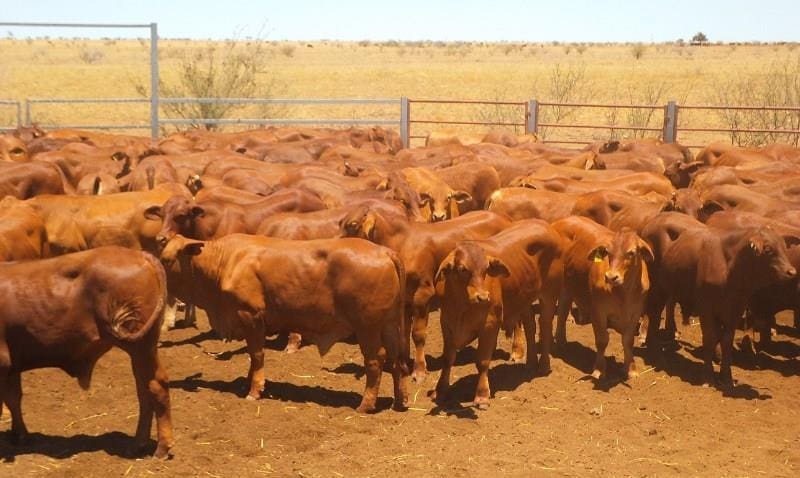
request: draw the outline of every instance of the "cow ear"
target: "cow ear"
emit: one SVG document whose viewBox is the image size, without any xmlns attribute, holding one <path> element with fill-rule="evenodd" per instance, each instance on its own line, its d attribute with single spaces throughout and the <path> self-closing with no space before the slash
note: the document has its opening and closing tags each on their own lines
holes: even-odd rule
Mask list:
<svg viewBox="0 0 800 478">
<path fill-rule="evenodd" d="M 751 250 L 753 250 L 756 255 L 761 255 L 764 249 L 764 244 L 762 239 L 758 237 L 752 237 L 749 242 L 749 246 Z"/>
<path fill-rule="evenodd" d="M 603 144 L 599 150 L 600 154 L 610 153 L 614 152 L 618 150 L 620 145 L 619 141 L 613 140 L 615 141 L 609 141 Z"/>
<path fill-rule="evenodd" d="M 180 254 L 190 256 L 196 256 L 201 254 L 205 243 L 201 241 L 195 241 L 187 240 L 183 245 L 180 250 Z"/>
<path fill-rule="evenodd" d="M 193 206 L 190 211 L 190 215 L 195 218 L 198 217 L 203 217 L 205 214 L 205 209 L 200 206 Z"/>
<path fill-rule="evenodd" d="M 122 161 L 130 158 L 129 157 L 126 152 L 116 151 L 118 152 L 114 152 L 111 156 L 111 159 L 115 161 Z"/>
<path fill-rule="evenodd" d="M 488 257 L 489 263 L 487 270 L 487 274 L 493 277 L 506 277 L 510 276 L 510 272 L 506 265 L 499 259 L 495 257 Z"/>
<path fill-rule="evenodd" d="M 650 246 L 643 240 L 639 240 L 637 245 L 637 249 L 640 255 L 645 262 L 650 263 L 654 262 L 654 254 Z"/>
<path fill-rule="evenodd" d="M 607 248 L 602 245 L 593 249 L 589 254 L 587 258 L 589 261 L 596 262 L 602 262 L 605 257 L 607 257 L 608 253 Z"/>
<path fill-rule="evenodd" d="M 162 207 L 157 205 L 149 207 L 145 210 L 143 214 L 146 219 L 155 221 L 162 220 L 163 216 Z"/>
<path fill-rule="evenodd" d="M 704 202 L 703 206 L 701 208 L 698 212 L 698 218 L 700 221 L 705 223 L 712 214 L 719 212 L 724 211 L 722 205 L 715 201 L 708 200 Z"/>
<path fill-rule="evenodd" d="M 704 165 L 704 163 L 700 161 L 694 161 L 687 163 L 679 163 L 678 168 L 681 172 L 691 174 L 697 171 L 700 167 Z"/>
<path fill-rule="evenodd" d="M 462 203 L 473 200 L 472 199 L 472 197 L 468 192 L 459 190 L 460 191 L 455 191 L 452 196 L 453 199 L 458 203 Z"/>
<path fill-rule="evenodd" d="M 451 253 L 440 265 L 436 273 L 434 279 L 434 285 L 438 286 L 439 282 L 444 279 L 444 274 L 453 270 L 454 266 L 454 257 Z"/>
<path fill-rule="evenodd" d="M 365 236 L 369 241 L 374 241 L 375 228 L 376 220 L 374 213 L 369 213 L 365 216 L 362 227 Z"/>
<path fill-rule="evenodd" d="M 388 178 L 383 180 L 379 183 L 378 184 L 375 189 L 378 190 L 385 191 L 389 189 L 388 184 Z"/>
</svg>

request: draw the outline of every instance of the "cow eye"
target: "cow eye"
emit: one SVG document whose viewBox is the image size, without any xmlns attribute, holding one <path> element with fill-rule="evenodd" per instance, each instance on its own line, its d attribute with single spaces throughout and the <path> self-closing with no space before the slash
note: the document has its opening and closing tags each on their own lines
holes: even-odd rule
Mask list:
<svg viewBox="0 0 800 478">
<path fill-rule="evenodd" d="M 626 259 L 632 260 L 633 259 L 634 259 L 636 252 L 632 250 L 631 251 L 627 251 L 625 255 Z"/>
<path fill-rule="evenodd" d="M 764 254 L 768 255 L 772 255 L 774 252 L 774 250 L 769 246 L 765 246 L 764 250 Z"/>
<path fill-rule="evenodd" d="M 18 147 L 11 149 L 10 153 L 14 155 L 19 155 L 24 154 L 24 150 Z"/>
<path fill-rule="evenodd" d="M 355 222 L 350 222 L 348 225 L 348 227 L 353 229 L 357 228 L 358 224 Z"/>
</svg>

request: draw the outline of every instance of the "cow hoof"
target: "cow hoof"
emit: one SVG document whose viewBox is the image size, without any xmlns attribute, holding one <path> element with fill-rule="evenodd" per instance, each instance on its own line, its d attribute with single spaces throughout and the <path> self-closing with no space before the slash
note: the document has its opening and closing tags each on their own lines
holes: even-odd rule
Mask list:
<svg viewBox="0 0 800 478">
<path fill-rule="evenodd" d="M 479 400 L 474 401 L 474 407 L 475 409 L 483 411 L 488 410 L 489 406 L 489 404 L 487 400 L 483 399 Z"/>
<path fill-rule="evenodd" d="M 591 375 L 592 378 L 599 381 L 600 380 L 602 376 L 602 372 L 599 370 L 594 370 Z"/>
<path fill-rule="evenodd" d="M 295 344 L 288 344 L 284 350 L 285 354 L 291 354 L 295 353 L 299 351 L 299 346 Z"/>
<path fill-rule="evenodd" d="M 414 370 L 411 377 L 412 381 L 416 383 L 422 383 L 425 379 L 428 373 L 424 370 Z"/>
<path fill-rule="evenodd" d="M 258 396 L 253 396 L 252 394 L 248 394 L 245 398 L 246 400 L 251 401 L 255 401 L 260 399 L 260 395 Z"/>
<path fill-rule="evenodd" d="M 547 361 L 544 360 L 540 360 L 537 367 L 537 375 L 540 376 L 546 376 L 550 374 L 551 372 L 551 367 L 548 359 Z"/>
<path fill-rule="evenodd" d="M 629 370 L 627 374 L 627 378 L 630 379 L 634 379 L 638 378 L 639 374 L 638 371 L 634 370 Z"/>
<path fill-rule="evenodd" d="M 403 400 L 394 400 L 392 408 L 396 411 L 403 412 L 408 410 L 407 398 Z"/>
<path fill-rule="evenodd" d="M 163 445 L 165 446 L 159 445 L 153 455 L 153 459 L 162 460 L 166 460 L 171 458 L 169 451 L 172 446 Z"/>
<path fill-rule="evenodd" d="M 357 413 L 362 414 L 371 414 L 375 413 L 376 410 L 375 405 L 367 405 L 361 404 L 356 410 Z"/>
</svg>

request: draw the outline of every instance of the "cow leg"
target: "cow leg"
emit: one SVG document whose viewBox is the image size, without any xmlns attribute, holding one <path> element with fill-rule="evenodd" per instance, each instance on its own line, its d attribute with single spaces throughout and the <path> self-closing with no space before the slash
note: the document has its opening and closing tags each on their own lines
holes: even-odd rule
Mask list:
<svg viewBox="0 0 800 478">
<path fill-rule="evenodd" d="M 644 338 L 640 337 L 640 341 L 644 342 L 650 355 L 661 351 L 661 347 L 658 339 L 658 335 L 661 319 L 661 313 L 665 305 L 665 301 L 661 300 L 651 293 L 647 300 L 646 311 L 646 333 Z"/>
<path fill-rule="evenodd" d="M 413 307 L 412 330 L 412 336 L 415 347 L 414 369 L 412 375 L 412 379 L 417 382 L 421 382 L 425 377 L 427 373 L 427 367 L 425 353 L 425 347 L 427 334 L 428 316 L 428 301 L 421 302 L 417 303 L 415 296 L 415 303 Z"/>
<path fill-rule="evenodd" d="M 525 344 L 523 341 L 527 334 L 527 330 L 523 332 L 523 325 L 521 322 L 517 322 L 513 332 L 512 345 L 512 350 L 510 358 L 510 362 L 515 363 L 521 362 L 525 355 Z"/>
<path fill-rule="evenodd" d="M 538 359 L 539 353 L 536 340 L 536 323 L 532 313 L 524 313 L 519 321 L 524 331 L 524 335 L 526 342 L 526 352 L 527 358 L 525 367 L 530 370 L 536 369 L 538 365 Z"/>
<path fill-rule="evenodd" d="M 301 334 L 297 333 L 289 333 L 288 338 L 287 344 L 284 350 L 287 353 L 293 353 L 297 352 L 300 348 L 302 338 Z"/>
<path fill-rule="evenodd" d="M 409 374 L 407 362 L 401 354 L 402 332 L 399 325 L 395 323 L 385 326 L 383 334 L 383 342 L 386 349 L 386 359 L 390 361 L 392 373 L 394 399 L 393 408 L 399 411 L 406 410 L 408 401 L 408 378 Z"/>
<path fill-rule="evenodd" d="M 184 322 L 187 326 L 191 326 L 197 329 L 196 320 L 196 306 L 191 303 L 186 303 L 184 311 Z"/>
<path fill-rule="evenodd" d="M 381 344 L 380 333 L 370 330 L 357 333 L 360 348 L 364 357 L 364 363 L 366 379 L 366 384 L 365 389 L 361 403 L 357 409 L 357 413 L 371 413 L 375 411 L 376 405 L 383 368 L 387 354 L 386 348 Z"/>
<path fill-rule="evenodd" d="M 676 302 L 671 299 L 666 303 L 665 318 L 665 325 L 667 333 L 668 340 L 672 342 L 676 341 L 680 337 L 680 333 L 677 328 L 675 317 Z M 687 319 L 684 316 L 683 320 L 685 325 Z"/>
<path fill-rule="evenodd" d="M 250 357 L 250 363 L 247 380 L 250 388 L 246 399 L 251 400 L 256 400 L 260 398 L 265 386 L 264 359 L 264 340 L 265 334 L 264 325 L 262 320 L 255 320 L 252 329 L 246 333 L 245 338 L 248 353 Z"/>
<path fill-rule="evenodd" d="M 168 386 L 169 381 L 165 370 L 160 363 L 155 342 L 151 344 L 141 344 L 130 353 L 132 369 L 135 378 L 139 405 L 139 415 L 135 440 L 137 451 L 142 452 L 149 442 L 153 416 L 156 416 L 157 438 L 157 447 L 153 457 L 160 458 L 166 458 L 174 442 L 171 418 L 170 402 Z"/>
<path fill-rule="evenodd" d="M 558 303 L 557 317 L 555 339 L 555 343 L 556 351 L 566 345 L 566 322 L 572 303 L 572 298 L 564 289 L 561 294 Z"/>
<path fill-rule="evenodd" d="M 165 305 L 161 330 L 164 332 L 174 329 L 176 324 L 176 318 L 178 306 L 177 299 L 175 296 L 168 294 Z"/>
<path fill-rule="evenodd" d="M 800 308 L 795 308 L 793 311 L 793 325 L 795 329 L 800 329 Z"/>
<path fill-rule="evenodd" d="M 8 367 L 4 370 L 0 369 L 0 374 L 4 378 L 0 378 L 0 391 L 11 415 L 12 422 L 11 427 L 11 441 L 14 445 L 26 442 L 28 437 L 28 430 L 23 420 L 21 406 L 22 394 L 20 373 L 14 373 L 8 374 Z"/>
<path fill-rule="evenodd" d="M 634 378 L 638 376 L 638 372 L 636 366 L 633 351 L 636 331 L 639 329 L 639 317 L 633 316 L 627 319 L 626 323 L 630 324 L 626 329 L 621 336 L 624 354 L 623 367 L 627 378 Z"/>
<path fill-rule="evenodd" d="M 541 376 L 547 375 L 551 372 L 550 357 L 553 340 L 553 318 L 555 314 L 557 305 L 556 301 L 549 298 L 540 298 L 539 335 L 541 349 L 537 372 Z"/>
<path fill-rule="evenodd" d="M 443 403 L 446 399 L 450 384 L 451 371 L 456 359 L 457 351 L 457 347 L 452 333 L 445 325 L 444 319 L 442 319 L 443 351 L 443 363 L 441 372 L 434 391 L 431 397 L 436 403 Z"/>
<path fill-rule="evenodd" d="M 732 386 L 733 382 L 731 369 L 733 344 L 736 327 L 732 321 L 727 321 L 722 324 L 722 328 L 720 336 L 721 355 L 720 362 L 720 384 L 726 387 Z"/>
<path fill-rule="evenodd" d="M 709 386 L 715 383 L 713 364 L 713 359 L 715 354 L 715 350 L 717 342 L 714 322 L 713 318 L 701 314 L 700 321 L 702 335 L 704 368 L 704 386 Z"/>
<path fill-rule="evenodd" d="M 480 409 L 487 409 L 491 394 L 488 377 L 488 373 L 493 353 L 496 349 L 499 330 L 502 317 L 502 309 L 490 311 L 485 324 L 478 337 L 478 349 L 476 359 L 476 365 L 478 372 L 478 381 L 474 401 L 474 405 Z"/>
<path fill-rule="evenodd" d="M 596 358 L 592 373 L 592 377 L 598 380 L 605 377 L 606 373 L 606 362 L 605 353 L 609 340 L 609 336 L 606 319 L 605 315 L 600 315 L 594 311 L 592 312 L 593 320 L 592 324 L 595 337 L 596 353 Z"/>
</svg>

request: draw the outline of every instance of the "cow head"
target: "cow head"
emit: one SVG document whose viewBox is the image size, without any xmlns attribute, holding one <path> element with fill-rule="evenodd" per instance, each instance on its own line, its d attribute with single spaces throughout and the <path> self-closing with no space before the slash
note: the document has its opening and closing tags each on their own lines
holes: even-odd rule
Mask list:
<svg viewBox="0 0 800 478">
<path fill-rule="evenodd" d="M 769 227 L 762 227 L 751 231 L 745 236 L 746 245 L 743 249 L 742 260 L 746 261 L 742 265 L 747 275 L 747 280 L 756 283 L 767 284 L 778 281 L 793 279 L 797 275 L 797 271 L 792 265 L 787 255 L 786 244 L 794 245 L 800 242 L 797 238 L 792 237 L 788 238 L 782 237 Z"/>
<path fill-rule="evenodd" d="M 666 211 L 673 211 L 682 213 L 698 219 L 703 208 L 703 204 L 699 195 L 694 189 L 682 188 L 673 192 L 669 202 L 665 206 L 663 210 Z"/>
<path fill-rule="evenodd" d="M 186 289 L 182 292 L 190 291 L 192 287 L 183 275 L 191 271 L 191 258 L 201 254 L 206 242 L 186 238 L 181 235 L 176 235 L 165 244 L 160 254 L 160 260 L 167 274 L 168 282 L 171 291 L 173 288 Z M 186 297 L 186 293 L 179 296 Z"/>
<path fill-rule="evenodd" d="M 412 219 L 419 222 L 427 222 L 427 218 L 423 214 L 420 208 L 420 204 L 421 200 L 419 195 L 398 172 L 391 172 L 387 178 L 376 186 L 376 189 L 386 191 L 384 197 L 387 199 L 395 200 L 401 203 L 407 212 L 407 216 Z"/>
<path fill-rule="evenodd" d="M 195 222 L 198 217 L 202 217 L 205 213 L 203 207 L 196 205 L 189 199 L 181 195 L 172 196 L 162 207 L 156 206 L 146 209 L 144 213 L 145 218 L 151 220 L 162 220 L 162 227 L 156 238 L 156 240 L 160 248 L 164 248 L 170 240 L 178 234 L 187 235 L 192 235 L 195 231 Z"/>
<path fill-rule="evenodd" d="M 666 166 L 665 169 L 664 174 L 676 188 L 687 188 L 691 184 L 692 180 L 702 166 L 704 168 L 704 163 L 697 161 L 693 161 L 688 163 L 680 162 L 674 162 Z"/>
<path fill-rule="evenodd" d="M 587 260 L 591 262 L 590 279 L 595 287 L 606 289 L 640 287 L 644 291 L 649 290 L 649 278 L 647 270 L 643 262 L 652 262 L 654 257 L 651 247 L 631 230 L 624 227 L 621 231 L 615 233 L 611 241 L 599 244 L 590 251 Z"/>
<path fill-rule="evenodd" d="M 458 294 L 467 299 L 470 304 L 485 304 L 493 300 L 500 300 L 500 297 L 492 297 L 492 294 L 500 293 L 497 288 L 493 288 L 488 282 L 491 278 L 506 277 L 510 275 L 509 269 L 501 259 L 490 255 L 477 243 L 470 241 L 463 241 L 449 254 L 441 264 L 435 276 L 434 281 L 437 291 L 440 295 L 451 294 Z"/>
<path fill-rule="evenodd" d="M 379 221 L 378 214 L 367 207 L 363 206 L 356 209 L 344 216 L 339 224 L 342 237 L 356 237 L 365 239 L 375 242 L 376 224 Z"/>
<path fill-rule="evenodd" d="M 429 216 L 431 222 L 439 222 L 459 215 L 458 205 L 465 202 L 472 200 L 472 196 L 467 192 L 463 191 L 457 191 L 447 187 L 445 188 L 431 188 L 420 192 L 420 206 L 423 211 L 423 214 Z"/>
<path fill-rule="evenodd" d="M 24 142 L 20 139 L 11 135 L 0 135 L 0 161 L 28 162 L 29 158 L 28 150 Z"/>
</svg>

